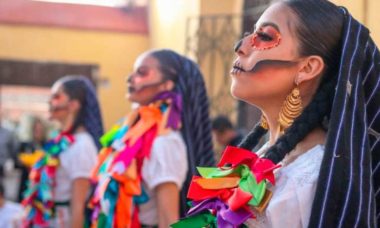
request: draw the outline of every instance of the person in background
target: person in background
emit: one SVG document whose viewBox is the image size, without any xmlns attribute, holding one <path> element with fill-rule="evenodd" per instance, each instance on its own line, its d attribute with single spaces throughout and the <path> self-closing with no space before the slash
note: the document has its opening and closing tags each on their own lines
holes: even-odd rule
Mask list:
<svg viewBox="0 0 380 228">
<path fill-rule="evenodd" d="M 20 161 L 20 156 L 27 156 L 38 150 L 41 151 L 43 146 L 46 141 L 47 137 L 47 126 L 43 119 L 37 116 L 33 115 L 27 115 L 21 119 L 19 127 L 19 133 L 20 145 L 19 150 L 20 154 L 17 164 L 17 168 L 21 169 L 21 175 L 18 193 L 18 201 L 21 202 L 23 197 L 23 192 L 26 190 L 28 177 L 30 166 L 27 165 Z"/>
<path fill-rule="evenodd" d="M 0 117 L 0 179 L 4 178 L 4 172 L 5 164 L 10 162 L 13 166 L 15 162 L 17 157 L 19 144 L 16 135 L 11 131 L 5 128 L 1 125 L 1 114 Z"/>
<path fill-rule="evenodd" d="M 219 115 L 212 120 L 212 128 L 213 136 L 214 134 L 216 140 L 221 146 L 225 147 L 229 145 L 233 146 L 237 146 L 241 141 L 243 138 L 243 134 L 234 128 L 234 127 L 229 118 L 223 115 Z"/>
<path fill-rule="evenodd" d="M 212 148 L 211 127 L 208 110 L 208 100 L 202 75 L 195 63 L 171 50 L 154 50 L 143 53 L 136 59 L 133 72 L 127 77 L 127 97 L 136 107 L 124 121 L 101 138 L 104 147 L 99 156 L 99 163 L 94 171 L 94 180 L 97 184 L 95 192 L 90 202 L 94 212 L 91 217 L 93 227 L 155 227 L 166 228 L 179 218 L 181 205 L 185 210 L 186 202 L 186 193 L 191 176 L 196 173 L 196 166 L 201 166 L 214 164 L 214 160 Z"/>
<path fill-rule="evenodd" d="M 96 163 L 99 146 L 98 140 L 103 132 L 101 115 L 95 89 L 92 83 L 88 78 L 81 76 L 65 76 L 53 84 L 51 91 L 51 96 L 49 101 L 50 109 L 50 118 L 60 123 L 60 130 L 56 137 L 46 142 L 43 147 L 44 151 L 43 157 L 32 167 L 29 187 L 22 202 L 26 209 L 25 225 L 28 226 L 32 225 L 37 226 L 82 228 L 84 223 L 85 204 L 90 188 L 90 174 L 92 169 Z"/>
<path fill-rule="evenodd" d="M 6 200 L 4 195 L 5 191 L 4 192 L 4 187 L 1 181 L 0 182 L 0 227 L 3 228 L 14 228 L 18 227 L 17 222 L 22 215 L 23 209 L 21 205 L 13 202 L 9 201 Z"/>
</svg>

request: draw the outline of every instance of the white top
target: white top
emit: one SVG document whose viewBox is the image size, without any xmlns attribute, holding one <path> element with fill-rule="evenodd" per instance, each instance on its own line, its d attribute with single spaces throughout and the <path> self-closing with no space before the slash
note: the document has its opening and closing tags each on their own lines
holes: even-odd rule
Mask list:
<svg viewBox="0 0 380 228">
<path fill-rule="evenodd" d="M 61 202 L 70 201 L 71 197 L 71 189 L 73 180 L 79 178 L 90 178 L 91 171 L 96 164 L 97 160 L 97 148 L 90 134 L 86 132 L 81 132 L 74 135 L 75 139 L 74 143 L 65 151 L 59 155 L 60 165 L 57 170 L 56 175 L 56 186 L 54 189 L 54 201 Z"/>
<path fill-rule="evenodd" d="M 273 192 L 272 197 L 269 202 L 268 206 L 262 214 L 256 214 L 257 218 L 256 220 L 252 219 L 248 220 L 246 224 L 250 227 L 261 228 L 261 227 L 270 228 L 286 227 L 299 228 L 308 226 L 312 205 L 316 190 L 319 173 L 324 151 L 324 146 L 320 145 L 317 145 L 298 157 L 291 163 L 278 169 L 275 174 L 276 178 L 276 184 L 269 189 Z"/>
<path fill-rule="evenodd" d="M 23 213 L 23 207 L 19 204 L 8 201 L 7 200 L 3 206 L 4 207 L 0 207 L 0 228 L 17 227 L 18 227 L 17 224 L 19 224 Z"/>
<path fill-rule="evenodd" d="M 158 225 L 158 220 L 156 198 L 154 188 L 161 184 L 169 182 L 174 182 L 180 190 L 186 178 L 186 174 L 188 169 L 187 152 L 185 143 L 179 131 L 173 131 L 167 135 L 159 136 L 154 140 L 151 152 L 150 158 L 144 160 L 142 170 L 143 186 L 149 197 L 149 202 L 140 205 L 139 218 L 141 223 L 145 225 Z"/>
</svg>

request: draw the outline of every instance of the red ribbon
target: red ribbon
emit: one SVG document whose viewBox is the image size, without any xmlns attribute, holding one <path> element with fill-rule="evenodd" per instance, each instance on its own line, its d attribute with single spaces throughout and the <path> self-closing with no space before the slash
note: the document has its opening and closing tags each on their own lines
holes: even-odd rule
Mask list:
<svg viewBox="0 0 380 228">
<path fill-rule="evenodd" d="M 232 188 L 213 190 L 208 189 L 204 189 L 198 184 L 196 180 L 202 178 L 194 175 L 189 188 L 187 197 L 192 200 L 197 201 L 214 198 L 218 198 L 227 204 L 232 211 L 235 211 L 245 206 L 250 201 L 253 196 L 249 193 L 244 191 L 239 188 Z"/>
<path fill-rule="evenodd" d="M 275 183 L 275 178 L 273 172 L 273 170 L 281 166 L 274 164 L 271 160 L 263 158 L 259 158 L 256 153 L 240 148 L 231 146 L 227 146 L 220 161 L 218 165 L 219 168 L 223 168 L 225 166 L 230 166 L 230 165 L 234 168 L 239 165 L 246 165 L 249 167 L 256 178 L 257 183 L 260 183 L 264 179 L 266 179 L 274 185 Z"/>
</svg>

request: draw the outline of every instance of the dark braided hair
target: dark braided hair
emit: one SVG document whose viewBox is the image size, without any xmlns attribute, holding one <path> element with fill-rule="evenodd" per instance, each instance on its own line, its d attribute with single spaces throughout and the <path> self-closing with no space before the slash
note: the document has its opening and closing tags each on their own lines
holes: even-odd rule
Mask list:
<svg viewBox="0 0 380 228">
<path fill-rule="evenodd" d="M 180 207 L 182 216 L 188 210 L 187 199 L 187 192 L 193 175 L 197 174 L 196 166 L 215 166 L 214 155 L 212 148 L 211 123 L 209 115 L 209 104 L 205 85 L 202 74 L 197 65 L 190 59 L 171 50 L 165 49 L 151 51 L 149 54 L 159 61 L 159 66 L 164 78 L 175 82 L 175 86 L 174 91 L 181 95 L 183 102 L 182 119 L 181 117 L 182 125 L 181 132 L 187 147 L 188 169 L 187 176 L 182 188 L 180 196 L 181 202 Z"/>
<path fill-rule="evenodd" d="M 285 156 L 288 153 L 315 128 L 322 125 L 323 119 L 329 119 L 333 98 L 335 91 L 337 67 L 339 64 L 339 56 L 340 52 L 339 45 L 344 18 L 343 13 L 337 6 L 326 0 L 286 0 L 281 3 L 289 8 L 298 19 L 293 27 L 295 33 L 299 40 L 299 52 L 300 56 L 318 55 L 323 59 L 325 66 L 320 84 L 312 100 L 302 113 L 276 142 L 274 145 L 270 147 L 266 153 L 265 157 L 276 163 L 280 162 Z M 239 146 L 246 149 L 251 150 L 256 146 L 262 136 L 267 132 L 264 128 L 257 124 Z"/>
<path fill-rule="evenodd" d="M 64 91 L 69 97 L 71 99 L 78 100 L 81 105 L 81 107 L 74 121 L 73 126 L 69 129 L 69 133 L 74 133 L 80 126 L 84 126 L 86 130 L 90 133 L 98 149 L 102 148 L 101 147 L 99 139 L 103 133 L 103 127 L 100 109 L 94 85 L 92 83 L 89 79 L 83 76 L 72 75 L 68 75 L 60 79 L 56 82 L 61 85 Z"/>
</svg>

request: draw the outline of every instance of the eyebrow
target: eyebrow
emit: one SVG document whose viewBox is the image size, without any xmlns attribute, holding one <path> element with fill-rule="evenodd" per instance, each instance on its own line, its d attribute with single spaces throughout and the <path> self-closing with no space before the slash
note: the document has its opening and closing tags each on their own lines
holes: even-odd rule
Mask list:
<svg viewBox="0 0 380 228">
<path fill-rule="evenodd" d="M 260 27 L 270 26 L 275 28 L 279 33 L 280 31 L 280 30 L 277 24 L 270 22 L 264 22 L 260 24 Z M 255 24 L 254 27 L 254 31 L 256 30 L 257 26 L 257 24 Z"/>
</svg>

